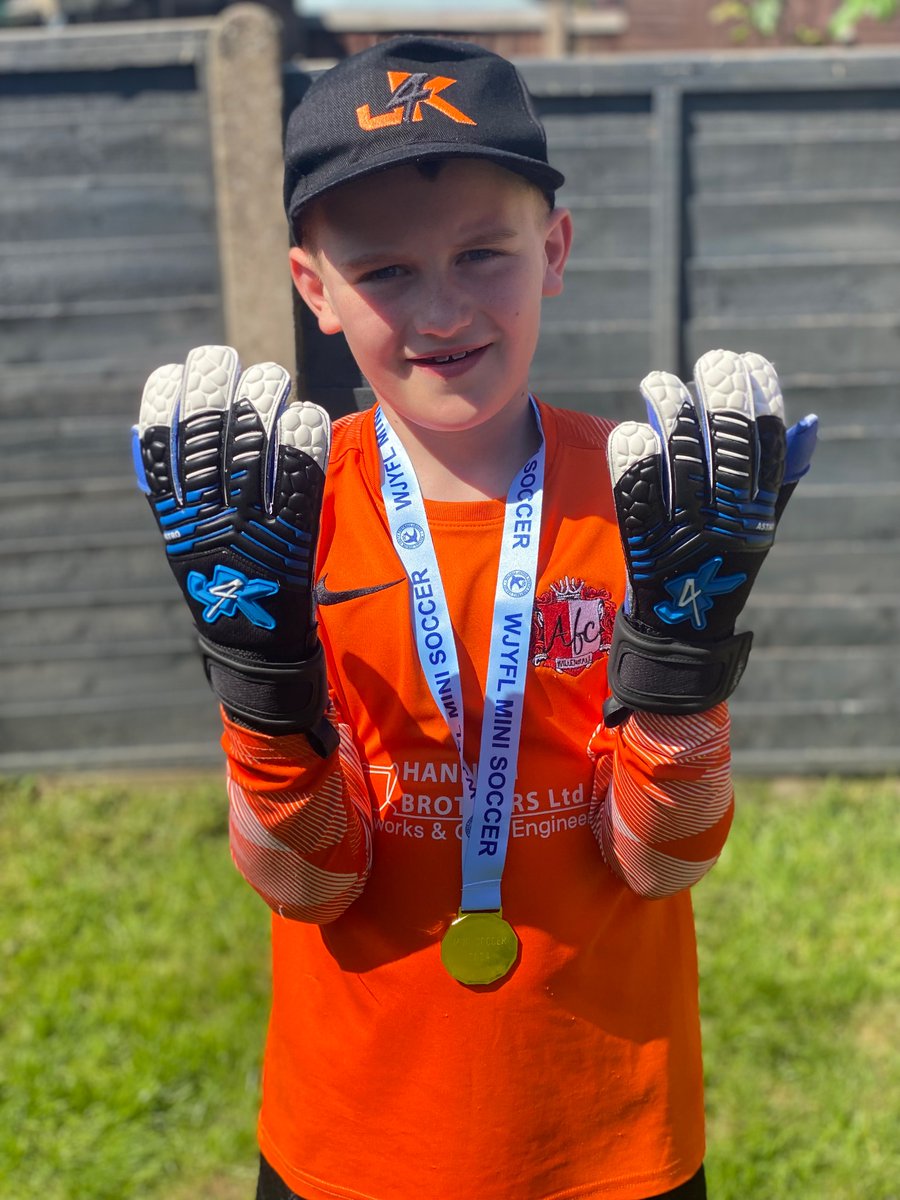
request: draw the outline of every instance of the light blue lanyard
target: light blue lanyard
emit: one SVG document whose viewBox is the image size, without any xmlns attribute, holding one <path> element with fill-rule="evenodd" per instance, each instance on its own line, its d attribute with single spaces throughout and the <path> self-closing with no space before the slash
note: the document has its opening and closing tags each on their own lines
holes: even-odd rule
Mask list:
<svg viewBox="0 0 900 1200">
<path fill-rule="evenodd" d="M 456 745 L 464 780 L 462 855 L 462 911 L 498 911 L 501 906 L 500 886 L 507 853 L 517 768 L 533 604 L 537 575 L 543 491 L 545 448 L 537 406 L 531 401 L 542 445 L 517 474 L 507 496 L 493 615 L 477 781 L 465 759 L 462 692 L 455 639 L 420 487 L 408 455 L 379 406 L 375 414 L 375 430 L 381 457 L 381 488 L 396 549 L 410 582 L 411 609 L 418 656 L 431 692 Z"/>
</svg>

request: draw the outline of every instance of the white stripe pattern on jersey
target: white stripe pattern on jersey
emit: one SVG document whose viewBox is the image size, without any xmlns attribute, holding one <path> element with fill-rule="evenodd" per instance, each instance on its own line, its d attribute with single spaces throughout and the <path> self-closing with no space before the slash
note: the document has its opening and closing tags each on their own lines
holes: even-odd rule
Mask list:
<svg viewBox="0 0 900 1200">
<path fill-rule="evenodd" d="M 372 813 L 356 749 L 347 726 L 339 725 L 338 765 L 313 793 L 295 789 L 247 792 L 231 774 L 228 779 L 231 853 L 237 869 L 273 910 L 291 919 L 323 924 L 338 918 L 362 892 L 372 860 Z M 254 762 L 262 767 L 267 762 L 283 764 L 283 748 L 274 741 L 254 749 Z M 363 869 L 339 870 L 330 860 L 365 864 Z"/>
<path fill-rule="evenodd" d="M 634 712 L 618 732 L 646 764 L 645 779 L 637 781 L 622 768 L 617 755 L 613 761 L 599 761 L 590 813 L 591 826 L 608 866 L 633 890 L 645 898 L 662 898 L 694 885 L 714 866 L 719 854 L 697 860 L 680 858 L 658 848 L 667 843 L 702 835 L 724 820 L 734 801 L 728 749 L 729 725 L 727 709 L 723 704 L 705 713 L 681 716 Z M 698 780 L 665 778 L 669 770 L 675 765 L 695 769 Z"/>
<path fill-rule="evenodd" d="M 632 889 L 644 898 L 662 898 L 694 885 L 709 871 L 718 859 L 718 855 L 698 862 L 688 862 L 660 852 L 640 840 L 619 816 L 613 787 L 602 812 L 600 827 L 600 844 L 607 862 L 614 858 L 621 874 Z"/>
<path fill-rule="evenodd" d="M 372 863 L 373 815 L 367 782 L 348 725 L 339 723 L 340 749 L 326 769 L 302 737 L 266 739 L 233 739 L 227 747 L 242 765 L 259 768 L 260 787 L 243 788 L 232 773 L 229 778 L 231 847 L 236 867 L 273 910 L 290 919 L 323 924 L 338 918 L 363 891 Z M 627 752 L 598 755 L 590 813 L 590 825 L 607 865 L 626 885 L 643 897 L 660 898 L 694 885 L 714 865 L 718 853 L 695 860 L 670 854 L 670 843 L 702 837 L 728 816 L 733 798 L 728 752 L 729 725 L 726 705 L 695 716 L 632 715 L 616 734 Z M 687 768 L 696 779 L 671 778 L 676 768 Z M 641 769 L 631 776 L 623 758 L 637 759 Z M 711 838 L 718 852 L 720 838 Z"/>
</svg>

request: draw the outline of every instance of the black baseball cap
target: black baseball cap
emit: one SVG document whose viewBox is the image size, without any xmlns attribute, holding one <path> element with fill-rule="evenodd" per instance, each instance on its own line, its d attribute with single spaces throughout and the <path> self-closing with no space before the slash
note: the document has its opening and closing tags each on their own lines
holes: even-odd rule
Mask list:
<svg viewBox="0 0 900 1200">
<path fill-rule="evenodd" d="M 485 159 L 525 177 L 549 194 L 564 184 L 564 176 L 547 162 L 546 135 L 520 73 L 508 60 L 478 45 L 440 38 L 409 35 L 384 41 L 343 60 L 315 80 L 289 118 L 285 138 L 284 204 L 290 223 L 305 204 L 336 186 L 389 167 L 453 156 Z"/>
</svg>

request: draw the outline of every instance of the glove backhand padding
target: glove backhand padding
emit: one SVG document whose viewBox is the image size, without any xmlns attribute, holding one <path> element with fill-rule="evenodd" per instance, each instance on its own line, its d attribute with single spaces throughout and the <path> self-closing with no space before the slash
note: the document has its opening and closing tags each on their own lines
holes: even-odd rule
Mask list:
<svg viewBox="0 0 900 1200">
<path fill-rule="evenodd" d="M 785 431 L 783 399 L 775 369 L 762 356 L 718 350 L 704 355 L 696 364 L 692 389 L 670 374 L 653 371 L 640 385 L 648 409 L 649 423 L 624 422 L 613 431 L 608 446 L 609 465 L 628 578 L 626 601 L 617 618 L 608 676 L 615 701 L 607 707 L 607 723 L 614 723 L 633 708 L 659 712 L 700 712 L 730 695 L 739 681 L 749 653 L 752 634 L 735 634 L 735 623 L 774 539 L 778 519 L 797 481 L 808 469 L 815 443 L 817 419 L 811 416 Z"/>
<path fill-rule="evenodd" d="M 193 615 L 210 683 L 230 714 L 251 727 L 273 733 L 320 730 L 327 699 L 324 660 L 316 634 L 313 577 L 323 490 L 330 446 L 330 419 L 318 405 L 288 401 L 292 385 L 287 370 L 273 363 L 257 364 L 242 372 L 236 351 L 226 346 L 205 346 L 193 350 L 184 364 L 160 367 L 148 378 L 134 435 L 135 469 L 163 537 L 168 561 Z"/>
</svg>

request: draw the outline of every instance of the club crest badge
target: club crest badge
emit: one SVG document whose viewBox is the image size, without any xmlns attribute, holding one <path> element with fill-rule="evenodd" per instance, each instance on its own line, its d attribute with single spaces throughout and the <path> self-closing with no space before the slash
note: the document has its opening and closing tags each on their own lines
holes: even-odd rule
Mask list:
<svg viewBox="0 0 900 1200">
<path fill-rule="evenodd" d="M 396 538 L 397 542 L 405 549 L 415 549 L 421 546 L 425 540 L 425 535 L 424 531 L 420 525 L 414 522 L 406 522 L 400 526 L 397 531 Z"/>
<path fill-rule="evenodd" d="M 559 673 L 577 676 L 608 652 L 611 645 L 616 606 L 608 590 L 591 587 L 580 579 L 566 577 L 552 584 L 549 590 L 537 596 L 533 612 L 530 654 L 533 665 L 547 667 Z"/>
</svg>

